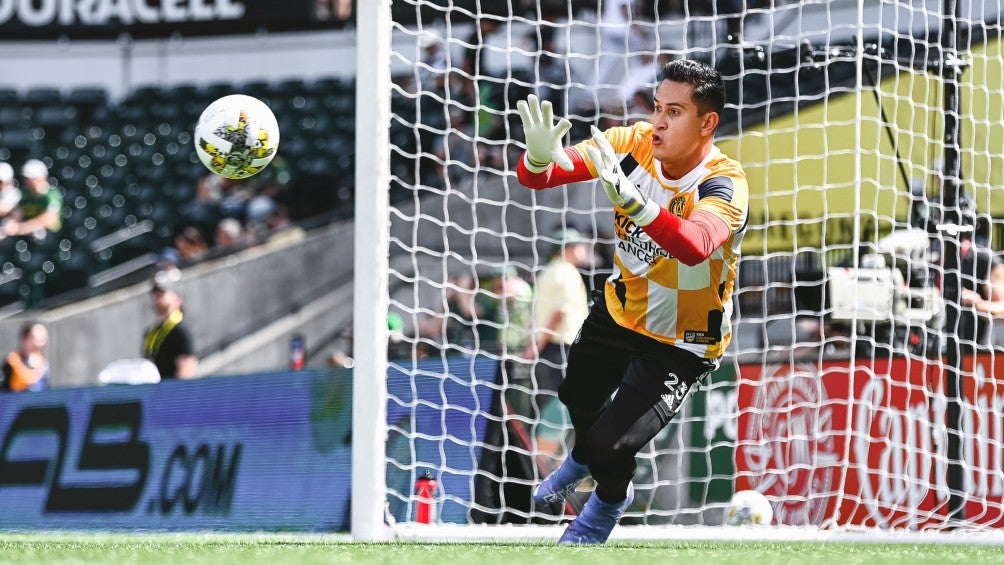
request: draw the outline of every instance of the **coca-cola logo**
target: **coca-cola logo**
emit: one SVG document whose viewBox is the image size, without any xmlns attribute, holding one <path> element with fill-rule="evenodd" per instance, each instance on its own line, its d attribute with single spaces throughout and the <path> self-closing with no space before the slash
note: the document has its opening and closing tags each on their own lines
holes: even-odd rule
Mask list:
<svg viewBox="0 0 1004 565">
<path fill-rule="evenodd" d="M 833 480 L 839 458 L 832 426 L 832 411 L 815 365 L 799 365 L 766 367 L 756 392 L 748 422 L 743 456 L 750 473 L 751 487 L 778 501 L 773 504 L 777 523 L 789 525 L 820 525 L 824 520 L 829 496 L 834 490 Z"/>
<path fill-rule="evenodd" d="M 915 510 L 921 507 L 931 491 L 932 482 L 941 500 L 947 499 L 948 490 L 944 480 L 946 474 L 945 467 L 944 441 L 935 441 L 932 428 L 929 409 L 926 401 L 910 405 L 904 410 L 896 406 L 896 399 L 886 378 L 876 377 L 869 380 L 858 395 L 859 399 L 854 420 L 853 452 L 860 486 L 862 503 L 870 518 L 880 527 L 900 526 L 917 527 L 924 519 Z M 939 469 L 935 474 L 935 460 Z"/>
</svg>

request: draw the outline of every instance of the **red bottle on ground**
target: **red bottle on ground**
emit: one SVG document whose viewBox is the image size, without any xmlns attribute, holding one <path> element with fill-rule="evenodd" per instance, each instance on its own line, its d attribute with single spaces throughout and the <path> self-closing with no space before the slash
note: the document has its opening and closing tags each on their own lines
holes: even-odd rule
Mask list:
<svg viewBox="0 0 1004 565">
<path fill-rule="evenodd" d="M 432 523 L 436 518 L 436 499 L 438 492 L 438 484 L 431 472 L 427 470 L 416 482 L 416 522 L 426 524 Z"/>
</svg>

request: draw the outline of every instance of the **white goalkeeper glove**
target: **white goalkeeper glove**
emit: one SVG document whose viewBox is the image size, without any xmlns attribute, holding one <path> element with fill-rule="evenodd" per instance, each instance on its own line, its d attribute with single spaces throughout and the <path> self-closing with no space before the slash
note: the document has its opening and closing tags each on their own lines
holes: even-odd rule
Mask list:
<svg viewBox="0 0 1004 565">
<path fill-rule="evenodd" d="M 611 202 L 625 211 L 632 220 L 639 226 L 645 226 L 653 222 L 658 216 L 661 208 L 654 202 L 645 197 L 629 179 L 623 174 L 616 154 L 609 142 L 600 130 L 592 125 L 591 129 L 594 146 L 587 146 L 586 151 L 590 160 L 597 171 L 600 182 L 603 186 Z"/>
<path fill-rule="evenodd" d="M 573 170 L 574 165 L 562 146 L 562 139 L 571 127 L 571 123 L 566 119 L 562 118 L 557 124 L 553 123 L 553 111 L 551 103 L 547 101 L 540 103 L 536 95 L 529 95 L 526 101 L 521 100 L 517 102 L 517 110 L 522 120 L 527 148 L 525 163 L 528 170 L 535 173 L 543 172 L 552 161 L 567 172 Z"/>
</svg>

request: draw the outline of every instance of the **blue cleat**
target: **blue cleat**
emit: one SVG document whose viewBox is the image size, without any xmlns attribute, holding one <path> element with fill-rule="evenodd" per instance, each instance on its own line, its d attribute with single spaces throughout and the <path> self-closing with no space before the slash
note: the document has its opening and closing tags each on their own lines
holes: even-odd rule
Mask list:
<svg viewBox="0 0 1004 565">
<path fill-rule="evenodd" d="M 546 506 L 562 501 L 575 491 L 580 484 L 590 476 L 588 465 L 577 463 L 569 454 L 559 468 L 553 472 L 534 489 L 532 496 L 535 503 Z"/>
<path fill-rule="evenodd" d="M 580 514 L 567 528 L 559 540 L 558 545 L 591 544 L 601 544 L 605 543 L 620 518 L 633 501 L 634 495 L 634 486 L 629 483 L 626 500 L 614 503 L 605 503 L 594 492 L 591 496 Z"/>
</svg>

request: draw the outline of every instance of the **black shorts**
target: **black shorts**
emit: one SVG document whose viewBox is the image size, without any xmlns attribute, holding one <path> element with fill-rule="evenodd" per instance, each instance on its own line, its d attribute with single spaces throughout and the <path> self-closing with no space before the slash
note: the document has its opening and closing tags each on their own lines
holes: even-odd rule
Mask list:
<svg viewBox="0 0 1004 565">
<path fill-rule="evenodd" d="M 685 350 L 661 342 L 618 325 L 609 314 L 602 293 L 596 291 L 592 308 L 569 352 L 568 364 L 560 392 L 561 399 L 571 410 L 586 413 L 598 413 L 618 387 L 631 387 L 651 402 L 665 424 L 675 415 L 690 389 L 718 367 L 718 359 L 705 359 Z"/>
</svg>

